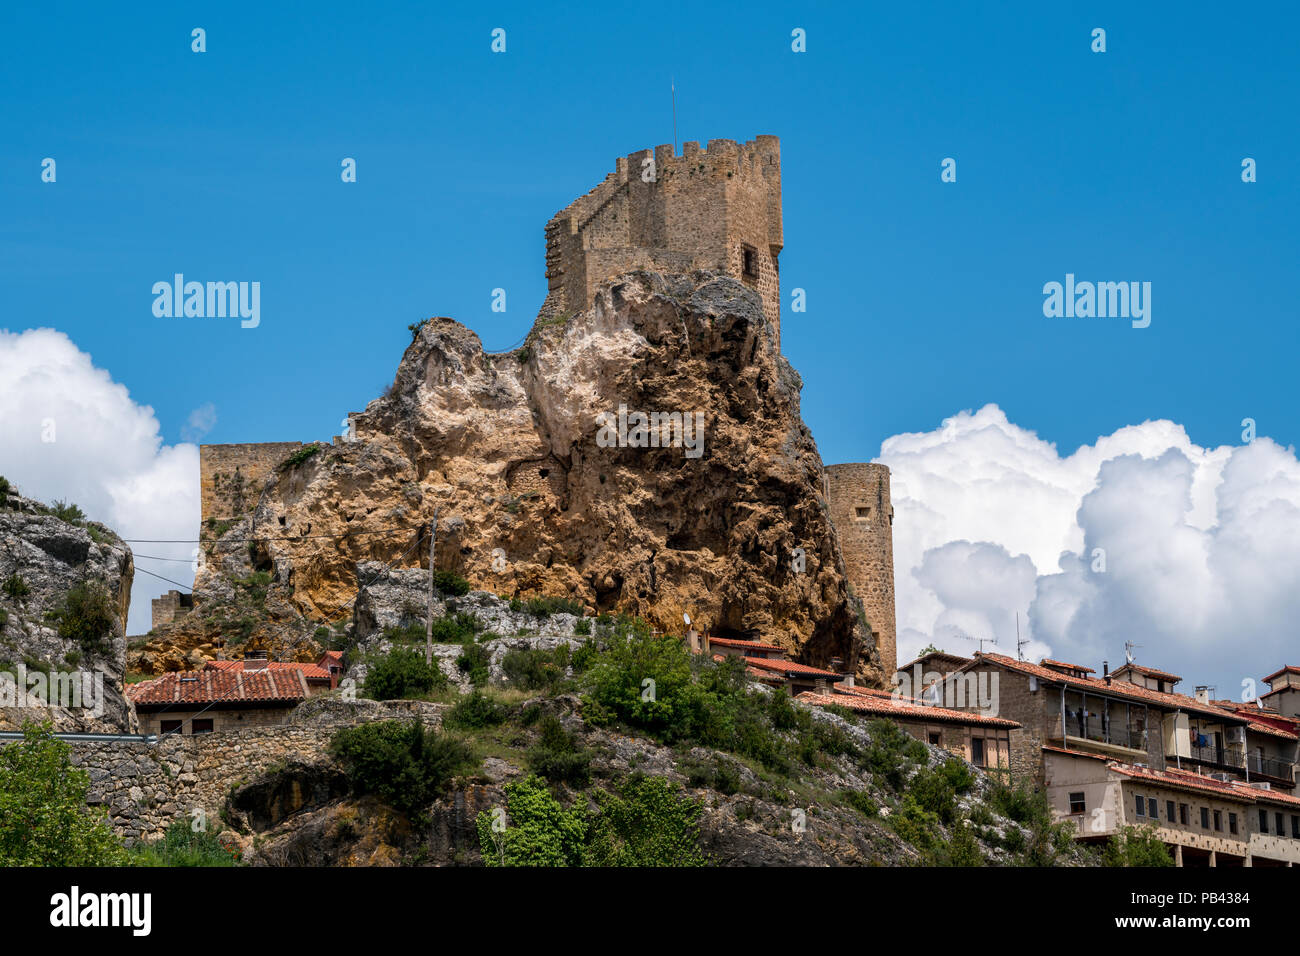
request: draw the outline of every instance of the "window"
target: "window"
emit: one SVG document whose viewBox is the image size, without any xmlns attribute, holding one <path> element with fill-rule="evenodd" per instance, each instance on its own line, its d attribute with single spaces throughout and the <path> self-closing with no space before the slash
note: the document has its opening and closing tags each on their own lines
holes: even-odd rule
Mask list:
<svg viewBox="0 0 1300 956">
<path fill-rule="evenodd" d="M 1291 818 L 1291 834 L 1292 838 L 1300 839 L 1300 816 L 1292 815 Z"/>
<path fill-rule="evenodd" d="M 742 268 L 744 277 L 758 279 L 758 267 L 756 250 L 752 247 L 747 245 L 742 245 Z"/>
<path fill-rule="evenodd" d="M 1071 792 L 1069 796 L 1070 813 L 1073 814 L 1086 812 L 1085 792 Z"/>
<path fill-rule="evenodd" d="M 1149 798 L 1148 803 L 1148 814 L 1153 821 L 1159 821 L 1158 801 L 1154 798 Z"/>
<path fill-rule="evenodd" d="M 1268 834 L 1268 812 L 1262 809 L 1258 811 L 1259 817 L 1259 830 L 1261 834 Z"/>
<path fill-rule="evenodd" d="M 1169 800 L 1166 805 L 1166 816 L 1169 823 L 1175 823 L 1175 801 Z"/>
<path fill-rule="evenodd" d="M 1145 817 L 1146 813 L 1146 801 L 1144 797 L 1140 795 L 1136 795 L 1135 799 L 1136 813 L 1137 817 Z"/>
<path fill-rule="evenodd" d="M 1213 811 L 1214 828 L 1215 832 L 1222 831 L 1222 813 L 1218 810 Z"/>
<path fill-rule="evenodd" d="M 160 732 L 165 734 L 168 733 L 179 732 L 181 727 L 181 721 L 176 719 L 169 719 L 160 721 Z"/>
<path fill-rule="evenodd" d="M 1200 810 L 1200 824 L 1203 829 L 1209 829 L 1209 809 L 1203 806 Z"/>
<path fill-rule="evenodd" d="M 195 735 L 213 733 L 213 719 L 209 718 L 204 719 L 194 719 L 192 722 L 191 733 Z"/>
<path fill-rule="evenodd" d="M 1228 816 L 1229 830 L 1230 834 L 1238 834 L 1238 821 L 1237 814 L 1230 812 Z"/>
<path fill-rule="evenodd" d="M 869 520 L 870 514 L 870 508 L 868 507 L 859 506 L 855 508 L 855 517 L 859 520 Z"/>
<path fill-rule="evenodd" d="M 1179 805 L 1179 821 L 1181 825 L 1189 825 L 1189 806 L 1184 803 Z"/>
<path fill-rule="evenodd" d="M 1277 812 L 1275 816 L 1276 827 L 1274 832 L 1280 836 L 1285 836 L 1285 827 L 1284 814 Z"/>
<path fill-rule="evenodd" d="M 986 767 L 985 750 L 985 742 L 983 738 L 971 738 L 971 763 L 978 767 Z"/>
<path fill-rule="evenodd" d="M 937 732 L 929 732 L 928 735 L 929 744 L 937 746 L 941 744 L 941 734 Z"/>
</svg>

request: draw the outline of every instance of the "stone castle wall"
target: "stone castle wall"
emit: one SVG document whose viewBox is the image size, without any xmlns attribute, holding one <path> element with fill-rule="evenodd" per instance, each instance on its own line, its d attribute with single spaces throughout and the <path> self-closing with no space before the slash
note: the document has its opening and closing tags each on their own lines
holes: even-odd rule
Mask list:
<svg viewBox="0 0 1300 956">
<path fill-rule="evenodd" d="M 259 443 L 200 445 L 201 521 L 205 523 L 209 520 L 221 521 L 240 517 L 255 507 L 265 480 L 285 458 L 302 447 L 302 442 Z"/>
<path fill-rule="evenodd" d="M 616 160 L 616 172 L 553 217 L 545 229 L 548 296 L 541 313 L 545 317 L 588 309 L 599 282 L 638 268 L 680 275 L 696 269 L 716 270 L 740 280 L 760 293 L 765 316 L 773 323 L 779 340 L 780 304 L 778 257 L 783 245 L 779 139 L 774 136 L 760 136 L 742 145 L 730 140 L 712 140 L 703 151 L 696 142 L 685 143 L 680 157 L 667 145 L 635 152 Z M 643 176 L 649 159 L 654 160 L 654 178 L 648 183 Z"/>
<path fill-rule="evenodd" d="M 890 473 L 887 466 L 867 462 L 826 466 L 826 493 L 831 519 L 839 539 L 849 581 L 856 596 L 861 600 L 881 657 L 883 672 L 889 680 L 897 668 L 896 625 L 892 535 L 893 510 L 890 499 Z"/>
</svg>

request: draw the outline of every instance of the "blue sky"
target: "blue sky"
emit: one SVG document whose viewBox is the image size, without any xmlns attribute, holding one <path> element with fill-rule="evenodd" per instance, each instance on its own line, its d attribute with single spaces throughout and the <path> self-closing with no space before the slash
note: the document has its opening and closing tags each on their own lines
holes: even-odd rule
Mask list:
<svg viewBox="0 0 1300 956">
<path fill-rule="evenodd" d="M 808 311 L 783 315 L 782 348 L 804 380 L 803 414 L 827 463 L 875 459 L 890 436 L 934 432 L 964 409 L 997 408 L 962 420 L 947 440 L 898 441 L 885 458 L 894 470 L 900 630 L 915 647 L 954 628 L 1013 640 L 1015 613 L 1051 638 L 1055 655 L 1114 653 L 1139 607 L 1151 616 L 1150 654 L 1183 655 L 1189 626 L 1199 628 L 1197 665 L 1236 685 L 1220 637 L 1244 618 L 1258 649 L 1245 671 L 1278 666 L 1287 621 L 1300 614 L 1300 469 L 1296 387 L 1300 123 L 1300 15 L 1294 5 L 1263 3 L 1240 12 L 1209 4 L 665 4 L 617 9 L 607 5 L 320 4 L 284 9 L 257 4 L 5 5 L 0 11 L 0 329 L 57 328 L 131 394 L 123 432 L 153 440 L 135 405 L 153 408 L 166 446 L 181 442 L 194 409 L 216 410 L 206 442 L 328 439 L 390 381 L 416 320 L 451 315 L 500 350 L 524 336 L 545 293 L 543 224 L 602 179 L 620 155 L 673 140 L 669 77 L 677 84 L 677 141 L 781 136 L 784 210 L 783 295 L 804 288 Z M 143 514 L 165 527 L 193 527 L 195 464 L 178 451 L 126 462 L 97 490 L 73 483 L 78 467 L 35 441 L 23 454 L 0 419 L 0 467 L 40 498 L 74 495 L 136 537 L 189 536 L 143 532 Z M 1151 324 L 1044 317 L 1042 286 L 1070 273 L 1080 280 L 1151 282 Z M 260 281 L 262 322 L 154 317 L 152 286 L 180 272 L 197 281 Z M 1062 549 L 1087 557 L 1096 543 L 1165 577 L 1114 574 L 1104 600 L 1086 576 L 1051 581 Z M 1161 418 L 1185 427 L 1190 443 L 1155 425 L 1085 462 L 1057 460 L 1120 430 Z M 1195 480 L 1167 462 L 1144 476 L 1098 463 L 1125 451 L 1154 461 L 1177 446 Z M 42 401 L 0 393 L 0 417 L 39 419 L 62 386 L 49 380 Z M 1213 457 L 1202 451 L 1241 443 L 1244 417 L 1279 445 Z M 1069 590 L 1069 625 L 1034 616 L 1037 597 Z M 1137 534 L 1149 488 L 1158 486 L 1172 518 Z M 1178 622 L 1181 594 L 1219 595 L 1188 622 Z M 1089 489 L 1105 484 L 1121 508 L 1084 511 Z M 134 621 L 162 586 L 151 580 L 132 600 Z M 357 160 L 358 182 L 340 181 L 343 158 Z M 941 183 L 940 162 L 956 159 L 957 182 Z M 491 30 L 506 29 L 506 53 L 491 53 Z M 56 159 L 57 183 L 40 181 L 44 157 Z M 506 289 L 507 312 L 491 312 L 492 289 Z M 49 341 L 28 339 L 29 354 L 56 355 Z M 1256 160 L 1258 182 L 1242 183 L 1244 157 Z M 793 29 L 806 30 L 807 53 L 791 52 Z M 206 53 L 191 52 L 193 28 L 206 30 Z M 1106 53 L 1092 53 L 1092 30 L 1106 29 Z M 143 566 L 188 578 L 181 562 Z M 149 497 L 160 487 L 173 496 L 167 510 Z M 1027 452 L 1033 433 L 1057 448 Z M 958 542 L 991 543 L 972 557 Z"/>
<path fill-rule="evenodd" d="M 413 320 L 438 313 L 462 320 L 498 349 L 523 336 L 544 293 L 542 227 L 548 217 L 611 170 L 615 156 L 672 139 L 668 76 L 677 82 L 679 140 L 782 136 L 786 241 L 782 283 L 807 289 L 808 312 L 784 317 L 783 346 L 805 381 L 804 410 L 827 461 L 871 459 L 887 435 L 931 428 L 954 411 L 996 401 L 1014 420 L 1068 451 L 1122 425 L 1169 416 L 1208 446 L 1239 441 L 1243 416 L 1284 445 L 1297 441 L 1294 365 L 1300 191 L 1291 163 L 1300 152 L 1295 8 L 1264 4 L 1239 17 L 1204 4 L 1141 12 L 1126 4 L 869 6 L 856 13 L 821 5 L 755 3 L 742 9 L 666 3 L 619 13 L 606 6 L 507 4 L 458 11 L 425 4 L 321 4 L 288 12 L 252 5 L 7 5 L 0 22 L 0 97 L 6 105 L 0 165 L 0 274 L 10 329 L 46 324 L 63 331 L 156 413 L 173 442 L 192 408 L 213 401 L 219 418 L 207 441 L 325 438 L 390 380 Z M 1084 278 L 1153 282 L 1153 325 L 1141 331 L 1117 321 L 1044 319 L 1041 286 L 1069 272 Z M 194 278 L 261 281 L 262 325 L 153 317 L 149 287 L 179 271 Z M 340 182 L 342 157 L 358 159 L 358 183 Z M 1240 182 L 1242 157 L 1258 160 L 1259 182 Z M 58 183 L 41 184 L 39 162 L 56 158 Z M 808 53 L 790 52 L 790 29 L 807 30 Z M 957 183 L 940 183 L 940 160 L 957 159 Z M 507 29 L 507 53 L 491 54 L 489 32 Z M 208 52 L 190 52 L 192 27 L 206 28 Z M 1107 53 L 1090 52 L 1090 30 L 1107 29 Z M 492 288 L 507 289 L 507 313 L 489 311 Z"/>
</svg>

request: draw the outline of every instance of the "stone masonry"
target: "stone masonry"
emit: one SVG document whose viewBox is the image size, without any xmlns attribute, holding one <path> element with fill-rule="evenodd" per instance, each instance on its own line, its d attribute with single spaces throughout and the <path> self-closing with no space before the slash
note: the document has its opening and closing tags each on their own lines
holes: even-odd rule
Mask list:
<svg viewBox="0 0 1300 956">
<path fill-rule="evenodd" d="M 200 446 L 201 521 L 221 521 L 240 517 L 256 507 L 258 498 L 266 479 L 283 460 L 303 446 L 301 442 L 258 443 L 205 445 Z"/>
<path fill-rule="evenodd" d="M 883 674 L 891 677 L 897 667 L 896 626 L 892 538 L 893 509 L 890 500 L 890 472 L 886 465 L 866 463 L 850 463 L 825 467 L 825 491 L 831 519 L 839 539 L 848 577 L 855 594 L 861 600 L 882 661 Z"/>
<path fill-rule="evenodd" d="M 765 317 L 775 326 L 779 348 L 780 308 L 778 257 L 783 245 L 781 198 L 780 147 L 777 136 L 760 135 L 753 141 L 711 140 L 703 151 L 697 142 L 685 142 L 680 158 L 669 144 L 635 152 L 616 160 L 616 171 L 553 217 L 545 228 L 548 295 L 540 313 L 543 319 L 583 311 L 591 307 L 597 285 L 604 280 L 638 269 L 681 275 L 697 269 L 716 270 L 744 282 L 759 293 Z"/>
</svg>

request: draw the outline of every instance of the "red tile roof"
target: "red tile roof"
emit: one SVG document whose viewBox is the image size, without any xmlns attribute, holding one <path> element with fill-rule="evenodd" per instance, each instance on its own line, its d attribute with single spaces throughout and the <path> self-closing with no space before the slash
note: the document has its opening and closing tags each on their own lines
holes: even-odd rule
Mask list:
<svg viewBox="0 0 1300 956">
<path fill-rule="evenodd" d="M 1262 679 L 1266 683 L 1271 683 L 1273 679 L 1285 673 L 1300 674 L 1300 667 L 1291 665 L 1286 665 L 1277 671 Z"/>
<path fill-rule="evenodd" d="M 994 664 L 1050 682 L 1104 695 L 1118 696 L 1147 703 L 1168 710 L 1182 710 L 1212 717 L 1236 724 L 1247 723 L 1247 718 L 1226 709 L 1207 703 L 1202 703 L 1187 695 L 1156 691 L 1125 681 L 1072 676 L 1038 665 L 994 653 L 977 653 L 973 662 L 961 669 L 966 670 L 985 662 Z"/>
<path fill-rule="evenodd" d="M 745 662 L 750 667 L 782 673 L 804 676 L 821 677 L 840 679 L 844 677 L 843 673 L 838 673 L 788 661 L 745 657 Z"/>
<path fill-rule="evenodd" d="M 306 679 L 327 681 L 331 678 L 327 670 L 318 664 L 295 662 L 268 662 L 261 668 L 246 668 L 243 661 L 218 660 L 205 662 L 204 669 L 231 670 L 239 670 L 246 673 L 269 669 L 280 670 L 300 670 Z"/>
<path fill-rule="evenodd" d="M 1045 751 L 1050 751 L 1073 757 L 1078 757 L 1096 760 L 1109 763 L 1113 758 L 1107 756 L 1050 745 L 1044 745 L 1041 749 Z"/>
<path fill-rule="evenodd" d="M 1119 674 L 1127 669 L 1145 675 L 1174 682 L 1181 682 L 1183 678 L 1172 673 L 1143 665 L 1135 663 L 1126 663 L 1114 671 L 1113 674 Z"/>
<path fill-rule="evenodd" d="M 804 691 L 795 698 L 817 706 L 840 706 L 851 710 L 880 716 L 931 722 L 939 722 L 996 727 L 1012 729 L 1022 726 L 1015 721 L 976 713 L 900 701 L 885 697 L 861 696 L 849 694 L 824 695 Z"/>
<path fill-rule="evenodd" d="M 1125 777 L 1162 785 L 1177 789 L 1210 794 L 1223 799 L 1249 803 L 1253 801 L 1255 789 L 1186 771 L 1167 769 L 1162 771 L 1128 764 L 1112 763 L 1109 769 Z"/>
<path fill-rule="evenodd" d="M 1081 665 L 1045 658 L 1040 659 L 1040 665 L 1050 669 L 1057 667 L 1080 671 L 1086 673 L 1095 673 L 1094 669 Z"/>
<path fill-rule="evenodd" d="M 296 702 L 306 699 L 309 694 L 305 679 L 297 669 L 270 669 L 249 671 L 213 668 L 200 671 L 170 672 L 159 677 L 127 686 L 125 694 L 137 707 L 151 707 L 173 704 Z"/>
<path fill-rule="evenodd" d="M 741 649 L 751 649 L 787 653 L 786 649 L 777 645 L 755 641 L 709 637 L 710 646 L 716 645 Z"/>
</svg>

